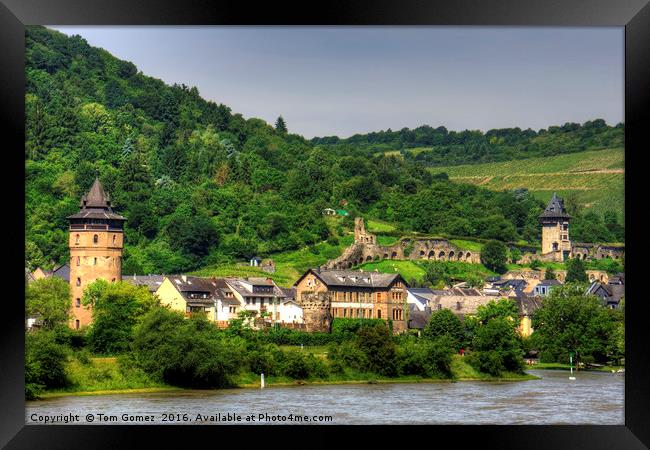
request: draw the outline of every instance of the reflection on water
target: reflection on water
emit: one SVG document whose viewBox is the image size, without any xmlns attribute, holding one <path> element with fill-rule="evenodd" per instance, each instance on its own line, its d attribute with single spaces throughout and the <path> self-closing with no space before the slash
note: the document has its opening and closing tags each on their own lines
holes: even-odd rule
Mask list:
<svg viewBox="0 0 650 450">
<path fill-rule="evenodd" d="M 79 414 L 81 424 L 88 423 L 85 418 L 87 414 L 101 414 L 117 416 L 117 420 L 109 423 L 135 423 L 123 420 L 122 415 L 154 416 L 154 424 L 170 424 L 162 421 L 164 415 L 175 417 L 185 414 L 195 424 L 196 415 L 217 416 L 202 423 L 235 423 L 221 420 L 217 415 L 240 415 L 243 419 L 239 423 L 306 423 L 287 420 L 283 421 L 261 418 L 259 414 L 273 416 L 331 415 L 333 420 L 319 424 L 598 424 L 607 425 L 624 424 L 624 376 L 605 373 L 578 373 L 576 381 L 570 381 L 566 371 L 529 370 L 543 379 L 520 382 L 477 382 L 392 384 L 272 387 L 265 389 L 243 389 L 70 397 L 27 402 L 26 423 L 35 423 L 31 415 L 49 416 Z M 255 421 L 245 422 L 248 416 L 255 416 Z M 93 424 L 107 424 L 94 419 Z"/>
</svg>

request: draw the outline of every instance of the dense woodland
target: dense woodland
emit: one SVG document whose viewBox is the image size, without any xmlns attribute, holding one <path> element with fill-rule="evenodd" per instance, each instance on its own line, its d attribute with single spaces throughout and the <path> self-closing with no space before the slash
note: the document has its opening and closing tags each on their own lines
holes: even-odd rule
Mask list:
<svg viewBox="0 0 650 450">
<path fill-rule="evenodd" d="M 342 139 L 336 136 L 312 138 L 311 142 L 316 145 L 325 145 L 330 147 L 362 149 L 371 154 L 381 151 L 400 150 L 403 157 L 431 166 L 485 163 L 554 155 L 607 148 L 624 147 L 624 126 L 621 122 L 614 127 L 610 126 L 601 118 L 583 123 L 566 123 L 561 126 L 553 126 L 536 131 L 529 129 L 523 130 L 519 128 L 493 129 L 484 133 L 479 130 L 449 131 L 443 126 L 436 128 L 426 125 L 414 129 L 404 128 L 398 131 L 387 130 L 365 134 L 356 134 L 346 139 Z M 408 151 L 416 147 L 418 151 Z"/>
<path fill-rule="evenodd" d="M 124 273 L 175 273 L 207 265 L 301 248 L 325 240 L 337 240 L 356 214 L 388 220 L 407 231 L 535 243 L 540 239 L 537 216 L 545 206 L 525 191 L 493 192 L 479 187 L 453 183 L 443 175 L 434 176 L 416 159 L 374 154 L 365 145 L 322 145 L 289 132 L 292 126 L 279 118 L 274 126 L 255 118 L 244 118 L 226 106 L 202 99 L 196 87 L 168 84 L 139 72 L 134 64 L 117 59 L 104 50 L 92 47 L 80 36 L 71 37 L 39 26 L 26 28 L 26 265 L 31 268 L 65 263 L 68 258 L 66 217 L 79 210 L 79 200 L 97 174 L 112 198 L 115 210 L 127 217 Z M 577 218 L 573 238 L 594 241 L 621 240 L 623 231 L 615 216 Z M 619 145 L 623 129 L 606 127 L 600 120 L 563 132 L 572 136 L 576 146 Z M 338 226 L 329 226 L 321 214 L 324 208 L 343 205 L 352 214 Z M 478 140 L 503 139 L 503 148 L 517 148 L 508 135 L 487 134 Z M 453 155 L 464 149 L 471 160 L 473 145 L 455 137 Z M 543 132 L 516 139 L 539 140 Z"/>
</svg>

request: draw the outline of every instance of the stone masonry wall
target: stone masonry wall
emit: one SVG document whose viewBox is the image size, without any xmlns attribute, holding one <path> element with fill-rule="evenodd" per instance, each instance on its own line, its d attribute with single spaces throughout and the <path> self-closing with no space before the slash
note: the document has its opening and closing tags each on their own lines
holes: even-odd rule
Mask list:
<svg viewBox="0 0 650 450">
<path fill-rule="evenodd" d="M 305 325 L 305 331 L 310 332 L 331 332 L 331 326 L 332 322 L 331 309 L 332 294 L 329 292 L 312 292 L 306 291 L 301 293 L 300 297 L 297 301 L 303 312 L 303 321 Z"/>
</svg>

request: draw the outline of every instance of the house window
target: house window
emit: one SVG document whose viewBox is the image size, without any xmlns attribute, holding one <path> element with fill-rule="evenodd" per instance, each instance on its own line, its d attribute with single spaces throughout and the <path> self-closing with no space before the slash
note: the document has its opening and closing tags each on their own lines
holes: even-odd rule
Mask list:
<svg viewBox="0 0 650 450">
<path fill-rule="evenodd" d="M 93 265 L 95 265 L 96 267 L 97 263 L 97 258 L 95 258 L 97 257 L 93 258 Z"/>
<path fill-rule="evenodd" d="M 377 301 L 380 301 L 381 299 L 381 292 L 377 292 L 376 295 Z"/>
<path fill-rule="evenodd" d="M 377 310 L 377 318 L 381 318 L 381 310 Z"/>
<path fill-rule="evenodd" d="M 246 298 L 246 304 L 250 304 L 250 298 Z"/>
<path fill-rule="evenodd" d="M 80 298 L 76 298 L 75 303 L 75 307 L 79 308 L 81 305 Z"/>
<path fill-rule="evenodd" d="M 112 238 L 112 242 L 114 246 L 116 242 L 116 235 L 114 234 Z"/>
<path fill-rule="evenodd" d="M 438 304 L 437 307 L 438 310 L 441 310 L 442 309 L 442 305 L 440 304 Z"/>
<path fill-rule="evenodd" d="M 79 329 L 80 325 L 80 322 L 77 318 L 75 321 L 75 328 L 78 329 Z"/>
<path fill-rule="evenodd" d="M 78 234 L 76 234 L 75 239 L 75 245 L 79 245 L 80 237 L 80 235 Z"/>
<path fill-rule="evenodd" d="M 76 265 L 79 266 L 80 266 L 80 258 L 81 257 L 77 256 L 76 261 Z"/>
<path fill-rule="evenodd" d="M 76 284 L 76 286 L 80 286 L 81 285 L 81 281 L 80 277 L 77 277 Z"/>
<path fill-rule="evenodd" d="M 93 237 L 93 243 L 96 245 L 98 242 L 98 235 L 95 234 Z"/>
<path fill-rule="evenodd" d="M 459 310 L 461 309 L 461 304 L 460 302 L 456 302 L 456 309 Z"/>
<path fill-rule="evenodd" d="M 264 298 L 261 298 L 260 301 L 260 306 L 264 306 Z"/>
</svg>

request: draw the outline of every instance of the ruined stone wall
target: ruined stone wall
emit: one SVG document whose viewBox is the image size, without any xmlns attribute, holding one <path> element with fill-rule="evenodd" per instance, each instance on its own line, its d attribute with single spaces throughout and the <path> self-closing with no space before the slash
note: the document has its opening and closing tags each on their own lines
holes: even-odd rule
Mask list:
<svg viewBox="0 0 650 450">
<path fill-rule="evenodd" d="M 587 243 L 575 243 L 572 248 L 572 256 L 579 259 L 588 260 L 608 258 L 617 259 L 622 259 L 625 255 L 625 247 L 621 245 L 593 244 Z"/>
<path fill-rule="evenodd" d="M 365 230 L 365 225 L 363 217 L 355 217 L 354 240 L 355 243 L 370 244 L 376 244 L 376 236 L 370 233 Z"/>
<path fill-rule="evenodd" d="M 331 332 L 331 326 L 332 322 L 331 309 L 332 294 L 329 292 L 313 292 L 303 291 L 296 303 L 303 309 L 303 320 L 305 327 L 305 331 L 310 332 Z"/>
<path fill-rule="evenodd" d="M 415 239 L 405 238 L 391 246 L 383 246 L 361 242 L 356 242 L 345 250 L 341 256 L 323 265 L 322 269 L 348 269 L 365 262 L 378 261 L 387 259 L 396 260 L 404 260 L 408 259 L 415 260 L 461 261 L 472 263 L 480 263 L 480 252 L 464 250 L 459 248 L 446 239 Z"/>
</svg>

